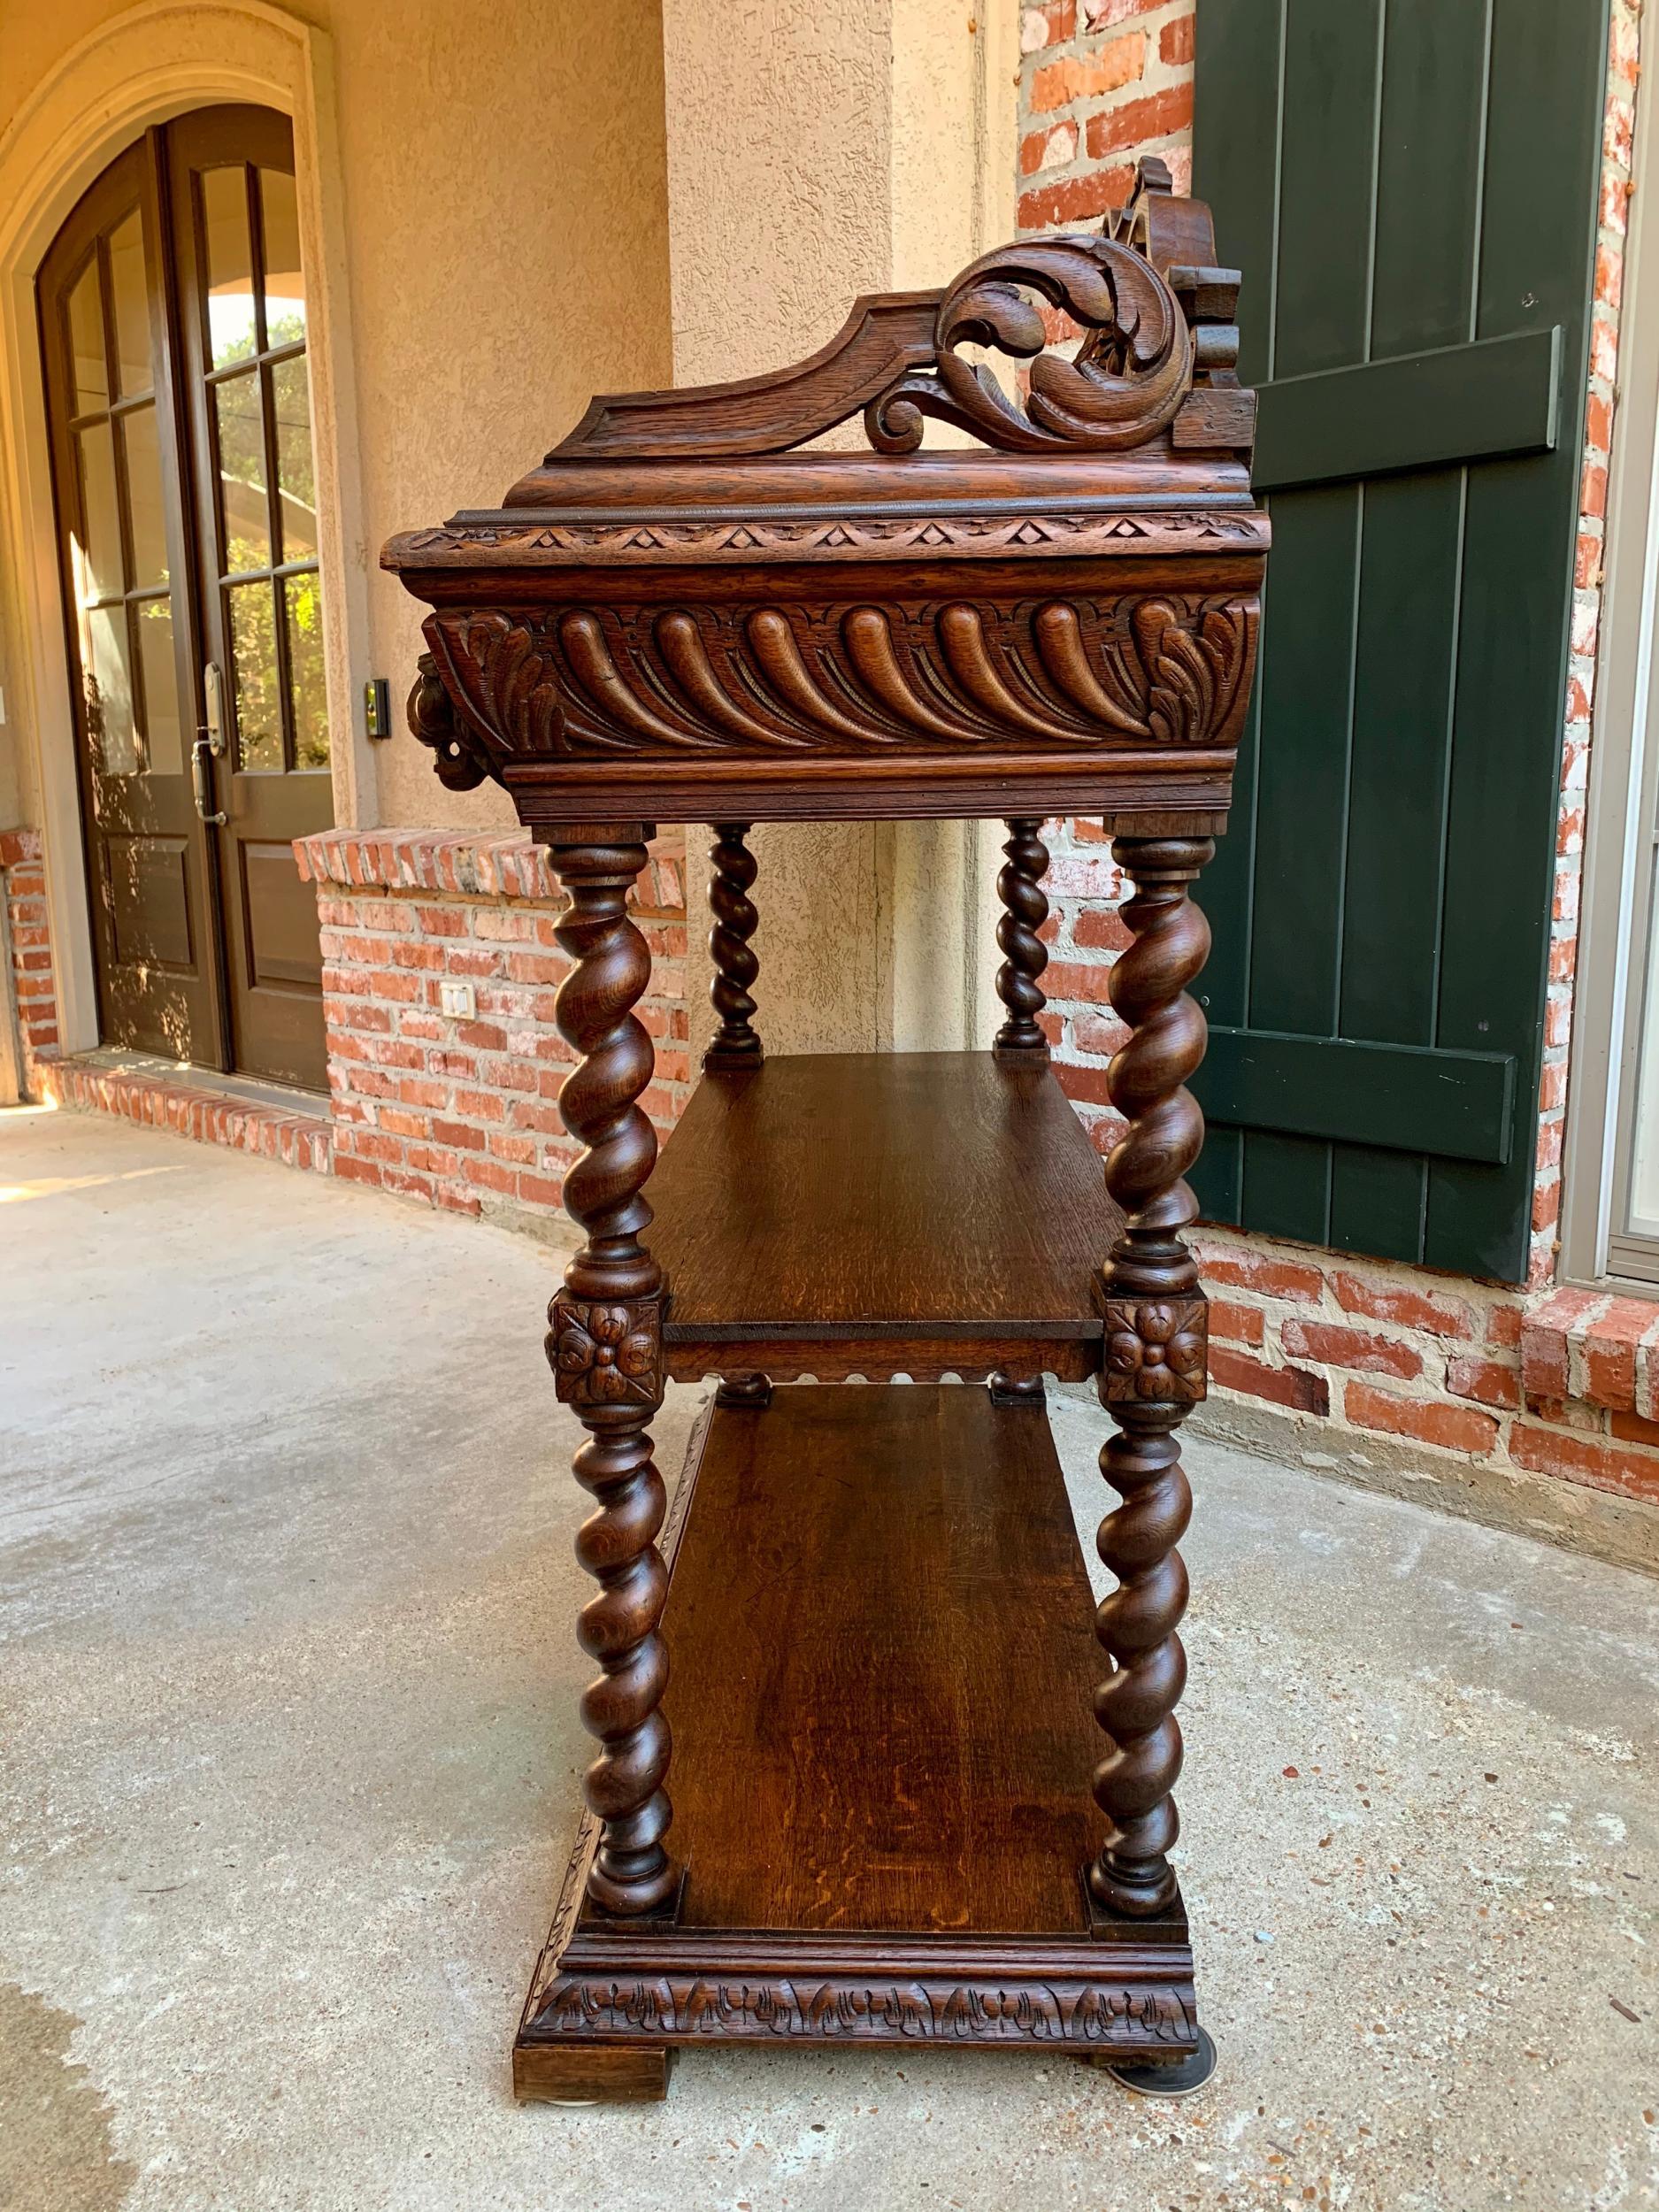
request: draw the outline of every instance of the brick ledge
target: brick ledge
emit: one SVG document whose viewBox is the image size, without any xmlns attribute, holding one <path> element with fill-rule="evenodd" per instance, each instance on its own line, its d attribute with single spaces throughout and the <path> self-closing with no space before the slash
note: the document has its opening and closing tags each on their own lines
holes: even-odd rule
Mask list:
<svg viewBox="0 0 1659 2212">
<path fill-rule="evenodd" d="M 214 1144 L 320 1173 L 333 1172 L 334 1128 L 326 1114 L 284 1110 L 225 1093 L 217 1093 L 148 1075 L 107 1069 L 50 1049 L 35 1056 L 35 1078 L 42 1101 L 64 1110 L 105 1114 L 175 1133 L 195 1141 Z"/>
<path fill-rule="evenodd" d="M 1645 1423 L 1659 1422 L 1659 1299 L 1573 1287 L 1557 1289 L 1524 1317 L 1521 1337 L 1522 1386 L 1529 1407 L 1555 1406 L 1574 1400 L 1617 1414 L 1635 1414 Z"/>
<path fill-rule="evenodd" d="M 562 905 L 565 897 L 549 866 L 546 851 L 526 833 L 380 828 L 357 831 L 334 830 L 296 841 L 293 848 L 302 878 L 316 883 L 394 891 L 421 890 L 467 896 L 511 898 Z M 642 912 L 677 917 L 684 912 L 683 835 L 669 831 L 650 844 L 649 865 L 640 879 L 635 902 Z"/>
</svg>

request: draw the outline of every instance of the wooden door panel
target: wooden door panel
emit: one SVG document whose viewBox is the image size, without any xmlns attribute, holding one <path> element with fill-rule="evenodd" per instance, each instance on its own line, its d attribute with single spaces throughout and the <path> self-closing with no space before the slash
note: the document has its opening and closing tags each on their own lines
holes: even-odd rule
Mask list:
<svg viewBox="0 0 1659 2212">
<path fill-rule="evenodd" d="M 196 969 L 197 952 L 190 924 L 190 903 L 187 843 L 183 838 L 109 835 L 103 840 L 108 900 L 116 957 L 122 964 L 157 967 L 188 975 Z"/>
<path fill-rule="evenodd" d="M 1243 268 L 1241 373 L 1262 391 L 1258 470 L 1276 531 L 1256 701 L 1237 780 L 1233 827 L 1202 890 L 1220 948 L 1205 990 L 1219 1047 L 1194 1085 L 1215 1126 L 1197 1180 L 1210 1216 L 1324 1244 L 1518 1279 L 1526 1262 L 1605 52 L 1605 0 L 1494 0 L 1490 10 L 1431 0 L 1206 0 L 1198 15 L 1197 188 L 1217 206 L 1222 255 Z"/>
<path fill-rule="evenodd" d="M 1263 492 L 1508 454 L 1544 451 L 1555 443 L 1559 403 L 1561 329 L 1554 328 L 1409 354 L 1275 381 L 1261 395 L 1254 480 Z"/>
<path fill-rule="evenodd" d="M 240 848 L 251 956 L 250 970 L 255 983 L 267 987 L 303 986 L 319 989 L 320 972 L 319 933 L 316 901 L 295 871 L 291 846 L 286 842 L 268 844 L 243 839 Z"/>
<path fill-rule="evenodd" d="M 157 134 L 152 133 L 113 163 L 72 211 L 42 264 L 37 286 L 102 1037 L 107 1042 L 222 1066 L 221 1019 L 214 944 L 212 857 L 194 806 L 186 755 L 193 713 L 190 672 L 195 654 L 174 386 L 165 303 L 166 245 Z"/>
<path fill-rule="evenodd" d="M 218 805 L 227 818 L 217 832 L 224 904 L 229 1006 L 236 1066 L 267 1078 L 321 1088 L 326 1081 L 319 941 L 313 895 L 298 879 L 289 841 L 333 826 L 307 365 L 304 285 L 299 260 L 291 131 L 285 119 L 257 108 L 199 111 L 170 127 L 172 193 L 196 471 L 201 563 L 201 620 L 206 656 L 224 675 L 225 748 L 211 767 Z"/>
</svg>

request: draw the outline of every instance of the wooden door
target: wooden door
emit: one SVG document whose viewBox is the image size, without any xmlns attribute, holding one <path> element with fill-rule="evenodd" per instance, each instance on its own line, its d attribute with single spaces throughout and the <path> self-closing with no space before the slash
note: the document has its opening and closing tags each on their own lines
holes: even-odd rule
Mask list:
<svg viewBox="0 0 1659 2212">
<path fill-rule="evenodd" d="M 1196 1182 L 1207 1215 L 1271 1233 L 1462 1271 L 1522 1279 L 1528 1262 L 1608 26 L 1602 0 L 1205 0 L 1198 9 L 1195 187 L 1215 206 L 1220 256 L 1243 271 L 1241 373 L 1262 392 L 1257 477 L 1274 518 L 1259 669 L 1231 829 L 1199 894 L 1216 926 L 1216 955 L 1206 979 L 1212 1050 L 1194 1087 L 1214 1127 Z"/>
<path fill-rule="evenodd" d="M 192 793 L 196 651 L 180 480 L 180 434 L 164 281 L 165 240 L 154 139 L 131 147 L 80 201 L 41 265 L 38 287 L 102 1040 L 217 1068 L 226 1067 L 212 854 Z"/>
<path fill-rule="evenodd" d="M 302 264 L 290 125 L 265 109 L 200 110 L 149 134 L 108 169 L 76 207 L 42 263 L 38 288 L 72 664 L 103 1041 L 311 1088 L 326 1083 L 315 894 L 298 878 L 290 842 L 333 824 Z"/>
<path fill-rule="evenodd" d="M 332 826 L 332 793 L 306 345 L 307 309 L 300 253 L 291 130 L 287 119 L 260 108 L 199 110 L 169 126 L 170 193 L 179 278 L 181 373 L 193 450 L 207 729 L 214 747 L 218 856 L 234 1064 L 251 1072 L 319 1087 L 326 1082 L 319 926 L 314 894 L 296 875 L 291 841 Z"/>
</svg>

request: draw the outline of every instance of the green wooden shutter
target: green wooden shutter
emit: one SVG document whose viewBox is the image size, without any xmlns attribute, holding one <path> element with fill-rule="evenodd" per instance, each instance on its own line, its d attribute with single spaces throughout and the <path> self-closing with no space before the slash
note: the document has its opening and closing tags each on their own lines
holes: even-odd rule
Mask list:
<svg viewBox="0 0 1659 2212">
<path fill-rule="evenodd" d="M 1213 1041 L 1195 1087 L 1211 1125 L 1196 1186 L 1208 1217 L 1324 1245 L 1516 1280 L 1527 1263 L 1608 32 L 1606 0 L 1198 0 L 1195 190 L 1214 207 L 1221 259 L 1243 271 L 1241 373 L 1262 392 L 1257 480 L 1273 515 L 1262 657 L 1229 832 L 1199 893 L 1216 928 L 1216 951 L 1203 984 Z"/>
</svg>

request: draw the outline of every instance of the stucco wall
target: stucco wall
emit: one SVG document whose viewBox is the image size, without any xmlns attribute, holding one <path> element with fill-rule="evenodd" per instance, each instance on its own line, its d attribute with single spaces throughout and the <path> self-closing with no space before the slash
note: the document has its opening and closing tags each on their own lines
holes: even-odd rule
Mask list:
<svg viewBox="0 0 1659 2212">
<path fill-rule="evenodd" d="M 369 562 L 390 532 L 495 500 L 578 419 L 593 391 L 665 384 L 671 377 L 661 35 L 657 0 L 332 0 L 348 220 Z M 493 787 L 458 800 L 437 785 L 426 754 L 401 734 L 380 754 L 380 819 L 399 825 L 514 820 L 510 802 Z M 375 664 L 400 695 L 412 674 L 421 611 L 393 580 L 375 574 L 369 589 Z"/>
<path fill-rule="evenodd" d="M 802 357 L 831 335 L 858 293 L 941 284 L 1010 228 L 1014 13 L 1005 0 L 749 0 L 722 9 L 701 0 L 664 0 L 675 382 L 695 383 L 764 371 Z M 760 1026 L 770 1048 L 793 1051 L 962 1044 L 974 1032 L 982 964 L 975 948 L 992 926 L 982 910 L 978 835 L 965 825 L 773 826 L 757 832 Z M 829 443 L 864 445 L 856 423 L 830 434 Z M 701 895 L 694 866 L 687 895 Z"/>
<path fill-rule="evenodd" d="M 374 751 L 373 810 L 385 824 L 508 825 L 512 810 L 495 789 L 457 798 L 437 785 L 426 754 L 401 729 L 401 703 L 419 645 L 417 606 L 376 565 L 380 543 L 392 533 L 496 497 L 578 417 L 593 389 L 667 382 L 671 370 L 661 41 L 658 0 L 303 0 L 282 12 L 329 32 L 334 53 L 339 178 L 355 357 L 354 391 L 340 394 L 343 416 L 355 423 L 363 526 L 348 556 L 366 582 L 370 667 L 391 680 L 400 733 Z M 81 44 L 133 10 L 99 0 L 13 0 L 0 27 L 0 131 Z M 33 819 L 36 803 L 25 768 L 12 810 Z M 0 802 L 7 797 L 8 768 L 0 762 Z"/>
</svg>

